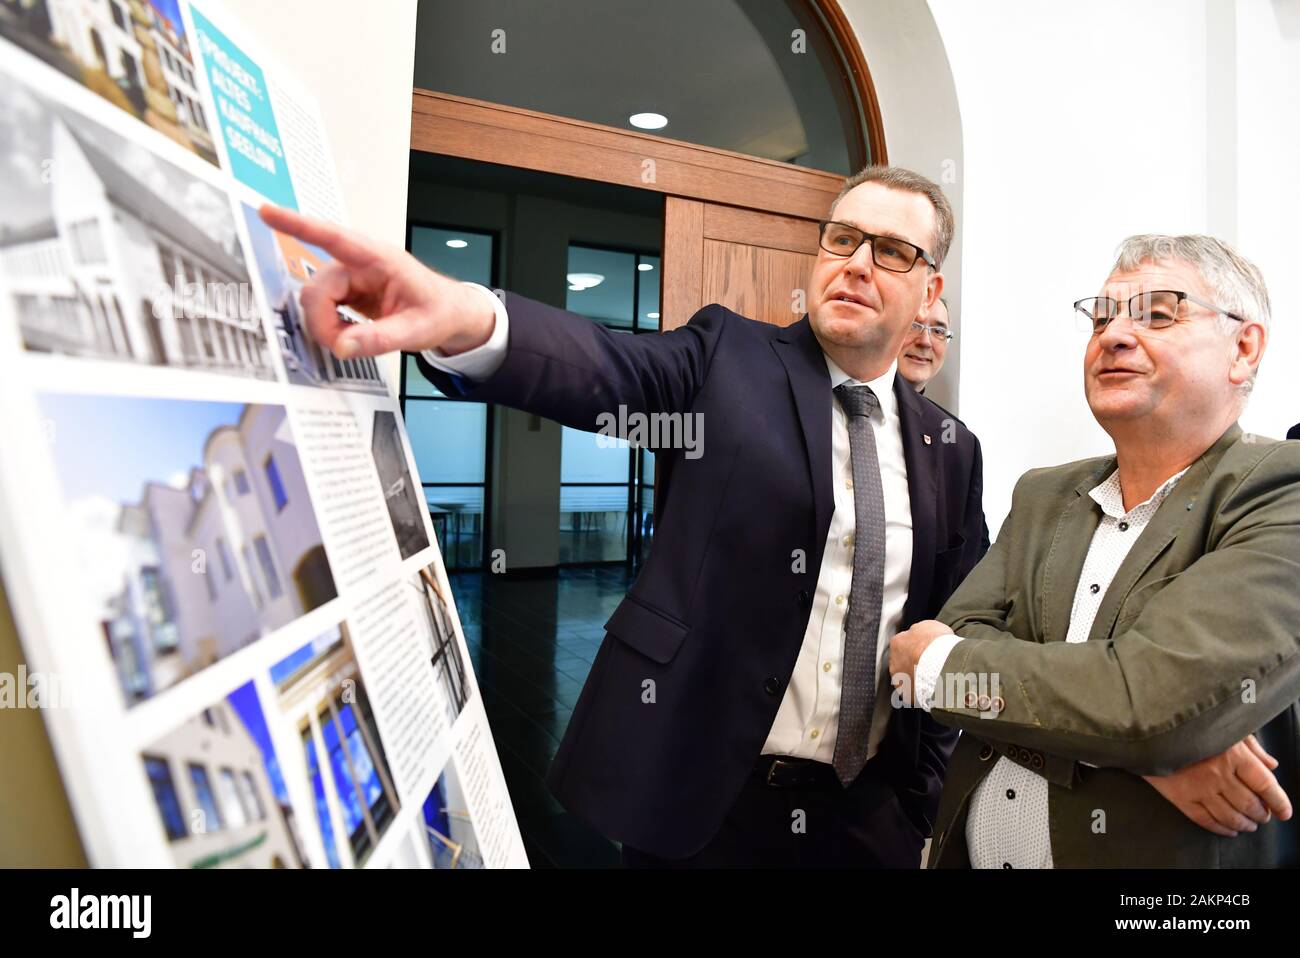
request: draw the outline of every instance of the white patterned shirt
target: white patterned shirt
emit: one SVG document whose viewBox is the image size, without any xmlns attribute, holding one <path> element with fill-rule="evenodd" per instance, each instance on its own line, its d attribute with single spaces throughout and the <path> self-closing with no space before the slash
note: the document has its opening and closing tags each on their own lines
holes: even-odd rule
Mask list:
<svg viewBox="0 0 1300 958">
<path fill-rule="evenodd" d="M 966 837 L 972 868 L 1053 868 L 1049 823 L 1048 782 L 1042 775 L 1002 756 L 972 795 L 967 818 Z M 1086 641 L 1111 581 L 1143 530 L 1185 472 L 1185 468 L 1164 482 L 1148 500 L 1125 512 L 1118 469 L 1089 493 L 1104 512 L 1088 550 L 1076 588 L 1066 642 L 1076 643 Z M 928 708 L 947 656 L 961 640 L 955 636 L 942 636 L 929 645 L 916 666 L 916 684 L 922 705 Z"/>
</svg>

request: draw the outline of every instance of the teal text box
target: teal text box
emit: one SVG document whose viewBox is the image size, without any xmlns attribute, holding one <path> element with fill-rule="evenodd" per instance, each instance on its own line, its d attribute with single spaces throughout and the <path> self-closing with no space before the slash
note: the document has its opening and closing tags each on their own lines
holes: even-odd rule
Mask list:
<svg viewBox="0 0 1300 958">
<path fill-rule="evenodd" d="M 197 35 L 197 53 L 204 64 L 217 110 L 218 121 L 226 146 L 232 175 L 277 205 L 297 209 L 297 202 L 264 76 L 260 68 L 191 5 L 191 12 Z"/>
</svg>

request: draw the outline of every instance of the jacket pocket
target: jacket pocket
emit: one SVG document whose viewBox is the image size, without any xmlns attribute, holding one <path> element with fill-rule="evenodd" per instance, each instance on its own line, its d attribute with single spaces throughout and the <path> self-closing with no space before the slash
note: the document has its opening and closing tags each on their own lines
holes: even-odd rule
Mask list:
<svg viewBox="0 0 1300 958">
<path fill-rule="evenodd" d="M 607 632 L 627 645 L 659 664 L 666 664 L 673 659 L 690 629 L 687 625 L 668 615 L 642 602 L 629 594 L 621 602 L 605 625 Z"/>
</svg>

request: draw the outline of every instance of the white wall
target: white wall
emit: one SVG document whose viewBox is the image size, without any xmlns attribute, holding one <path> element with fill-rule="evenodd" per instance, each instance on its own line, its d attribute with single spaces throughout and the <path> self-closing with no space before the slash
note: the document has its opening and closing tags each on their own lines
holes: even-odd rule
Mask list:
<svg viewBox="0 0 1300 958">
<path fill-rule="evenodd" d="M 1300 365 L 1300 274 L 1295 263 L 1300 247 L 1294 235 L 1300 220 L 1300 187 L 1295 176 L 1300 155 L 1300 0 L 1241 0 L 1236 5 L 1236 241 L 1242 251 L 1261 269 L 1269 286 L 1273 317 L 1270 343 L 1250 406 L 1242 420 L 1243 428 L 1281 439 L 1289 427 L 1300 422 L 1300 381 L 1296 372 Z"/>
<path fill-rule="evenodd" d="M 1021 0 L 929 0 L 951 67 L 960 108 L 963 143 L 963 234 L 960 414 L 985 444 L 986 510 L 992 531 L 1001 527 L 1015 479 L 1028 468 L 1110 452 L 1110 442 L 1089 414 L 1082 392 L 1083 336 L 1073 326 L 1069 304 L 1102 284 L 1119 239 L 1136 232 L 1211 232 L 1235 243 L 1266 272 L 1280 319 L 1244 427 L 1280 436 L 1300 415 L 1292 369 L 1300 356 L 1295 337 L 1280 328 L 1298 295 L 1284 230 L 1297 216 L 1295 183 L 1286 172 L 1299 148 L 1300 40 L 1284 36 L 1275 13 L 1295 0 L 1095 0 L 1087 5 Z"/>
<path fill-rule="evenodd" d="M 943 268 L 945 279 L 944 297 L 950 305 L 950 323 L 960 340 L 962 321 L 962 283 L 964 203 L 962 124 L 954 81 L 940 33 L 928 5 L 917 0 L 839 0 L 868 62 L 881 111 L 889 162 L 921 173 L 941 184 L 954 209 L 959 229 Z M 927 389 L 927 396 L 960 414 L 957 386 L 963 361 L 959 340 L 954 341 L 944 368 Z"/>
<path fill-rule="evenodd" d="M 258 41 L 284 67 L 315 96 L 323 114 L 328 139 L 342 187 L 344 205 L 350 224 L 371 236 L 404 247 L 417 0 L 390 0 L 362 5 L 350 0 L 222 0 L 223 4 Z M 396 355 L 384 357 L 384 371 L 396 389 L 398 367 Z"/>
</svg>

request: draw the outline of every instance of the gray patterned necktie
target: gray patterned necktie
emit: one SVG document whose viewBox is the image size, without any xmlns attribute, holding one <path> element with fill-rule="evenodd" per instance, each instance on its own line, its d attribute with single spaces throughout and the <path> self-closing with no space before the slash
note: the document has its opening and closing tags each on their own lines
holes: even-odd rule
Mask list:
<svg viewBox="0 0 1300 958">
<path fill-rule="evenodd" d="M 868 386 L 852 386 L 846 383 L 834 389 L 848 418 L 855 510 L 855 523 L 852 579 L 845 629 L 841 699 L 833 768 L 844 786 L 851 784 L 862 770 L 866 760 L 871 719 L 875 705 L 877 645 L 882 613 L 885 554 L 885 512 L 879 464 L 870 414 L 880 405 L 876 396 Z"/>
</svg>

